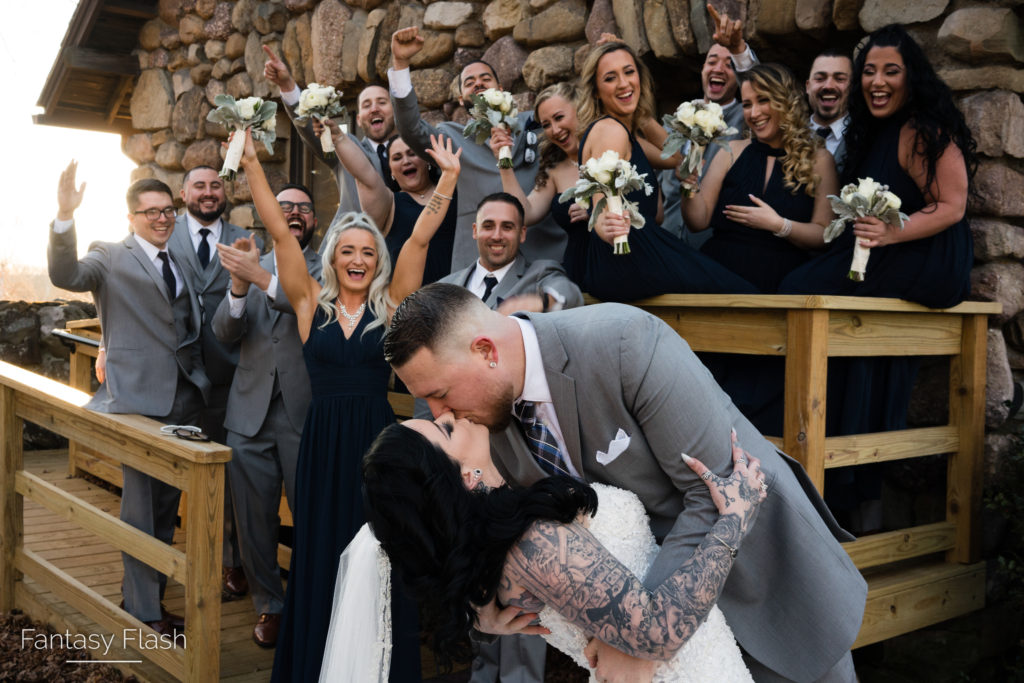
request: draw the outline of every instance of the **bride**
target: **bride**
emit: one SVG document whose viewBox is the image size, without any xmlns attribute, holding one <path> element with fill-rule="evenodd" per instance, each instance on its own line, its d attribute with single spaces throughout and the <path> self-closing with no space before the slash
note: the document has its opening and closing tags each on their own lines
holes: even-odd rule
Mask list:
<svg viewBox="0 0 1024 683">
<path fill-rule="evenodd" d="M 490 458 L 487 428 L 446 414 L 434 421 L 412 420 L 385 428 L 363 459 L 364 494 L 368 523 L 342 556 L 321 681 L 386 681 L 390 632 L 388 611 L 389 561 L 429 617 L 441 666 L 470 656 L 468 634 L 476 619 L 475 606 L 497 601 L 539 615 L 548 641 L 585 667 L 587 642 L 594 637 L 632 656 L 658 660 L 654 681 L 751 681 L 732 633 L 715 604 L 742 539 L 750 529 L 766 492 L 759 462 L 733 443 L 734 473 L 727 479 L 719 478 L 695 460 L 682 456 L 709 488 L 720 515 L 691 558 L 653 592 L 645 589 L 640 580 L 657 551 L 642 504 L 633 493 L 606 486 L 591 486 L 567 477 L 548 477 L 525 489 L 508 488 Z"/>
</svg>

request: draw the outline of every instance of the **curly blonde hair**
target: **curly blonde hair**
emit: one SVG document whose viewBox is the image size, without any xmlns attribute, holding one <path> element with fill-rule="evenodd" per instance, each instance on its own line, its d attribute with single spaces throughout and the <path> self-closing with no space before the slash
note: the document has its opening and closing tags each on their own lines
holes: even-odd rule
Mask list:
<svg viewBox="0 0 1024 683">
<path fill-rule="evenodd" d="M 743 83 L 749 83 L 756 92 L 767 96 L 772 109 L 780 115 L 779 123 L 785 155 L 782 160 L 784 185 L 795 195 L 802 185 L 804 192 L 813 197 L 820 177 L 814 173 L 815 157 L 822 143 L 809 127 L 809 111 L 801 89 L 797 87 L 796 81 L 790 70 L 780 64 L 765 63 L 756 65 L 749 70 L 736 73 L 741 89 Z"/>
<path fill-rule="evenodd" d="M 340 282 L 333 265 L 335 249 L 342 235 L 349 230 L 362 230 L 369 233 L 373 238 L 377 256 L 376 270 L 368 291 L 367 306 L 376 319 L 364 328 L 363 334 L 376 327 L 386 325 L 389 306 L 393 307 L 388 294 L 388 288 L 391 277 L 391 261 L 384 237 L 369 216 L 362 212 L 346 212 L 335 219 L 328 230 L 320 249 L 322 268 L 322 285 L 317 304 L 326 316 L 321 328 L 328 326 L 338 318 L 336 300 L 340 293 Z"/>
<path fill-rule="evenodd" d="M 623 49 L 631 56 L 637 68 L 640 80 L 640 95 L 637 107 L 633 117 L 633 127 L 631 132 L 636 134 L 638 123 L 654 116 L 656 111 L 654 96 L 653 80 L 647 67 L 637 56 L 634 50 L 626 43 L 618 41 L 612 41 L 592 48 L 583 65 L 579 79 L 576 102 L 578 123 L 578 130 L 585 131 L 592 123 L 606 115 L 602 104 L 597 96 L 597 70 L 599 61 L 606 55 Z"/>
<path fill-rule="evenodd" d="M 535 188 L 543 188 L 546 184 L 549 177 L 548 170 L 556 166 L 567 157 L 564 151 L 543 135 L 539 144 L 538 173 L 535 180 Z M 541 104 L 555 97 L 560 97 L 575 107 L 576 89 L 575 84 L 568 82 L 560 82 L 544 88 L 537 96 L 534 105 L 534 117 L 539 124 L 538 114 Z"/>
</svg>

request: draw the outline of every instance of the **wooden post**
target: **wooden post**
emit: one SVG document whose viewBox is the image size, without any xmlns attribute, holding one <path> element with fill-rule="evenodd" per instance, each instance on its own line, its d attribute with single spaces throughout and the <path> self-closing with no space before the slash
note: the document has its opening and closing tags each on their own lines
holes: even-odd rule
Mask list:
<svg viewBox="0 0 1024 683">
<path fill-rule="evenodd" d="M 21 576 L 14 566 L 15 553 L 23 545 L 23 501 L 21 496 L 15 492 L 15 473 L 23 468 L 22 422 L 15 413 L 15 389 L 0 385 L 0 479 L 0 514 L 4 515 L 0 523 L 0 601 L 0 611 L 8 612 L 15 607 L 15 587 Z"/>
<path fill-rule="evenodd" d="M 81 344 L 75 343 L 73 352 L 70 354 L 69 385 L 84 392 L 91 393 L 91 376 L 92 372 L 90 356 L 81 352 Z M 68 450 L 68 475 L 72 477 L 79 476 L 82 472 L 78 466 L 80 456 L 80 447 L 75 441 L 69 441 Z"/>
<path fill-rule="evenodd" d="M 977 562 L 980 556 L 980 509 L 985 418 L 987 330 L 987 315 L 962 315 L 962 346 L 960 355 L 950 359 L 950 424 L 957 427 L 960 445 L 959 452 L 949 455 L 947 474 L 947 520 L 956 525 L 955 546 L 947 554 L 947 561 L 965 563 Z"/>
<path fill-rule="evenodd" d="M 188 492 L 188 528 L 186 534 L 186 555 L 188 559 L 188 579 L 186 583 L 186 647 L 185 680 L 195 682 L 219 680 L 220 655 L 221 577 L 225 463 L 205 464 L 191 463 Z"/>
<path fill-rule="evenodd" d="M 811 480 L 821 492 L 824 487 L 825 438 L 825 423 L 829 310 L 823 309 L 793 309 L 788 311 L 785 380 L 785 408 L 783 442 L 784 451 L 803 465 Z"/>
</svg>

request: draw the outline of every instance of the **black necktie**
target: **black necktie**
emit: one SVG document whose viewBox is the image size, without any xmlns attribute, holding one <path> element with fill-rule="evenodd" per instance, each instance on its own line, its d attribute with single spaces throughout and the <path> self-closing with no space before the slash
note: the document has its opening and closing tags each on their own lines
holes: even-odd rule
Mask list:
<svg viewBox="0 0 1024 683">
<path fill-rule="evenodd" d="M 828 137 L 831 131 L 830 127 L 820 127 L 816 129 L 817 135 L 824 139 Z"/>
<path fill-rule="evenodd" d="M 482 279 L 485 285 L 485 290 L 482 296 L 482 301 L 487 302 L 488 299 L 494 288 L 498 283 L 497 278 L 493 274 L 489 273 Z"/>
<path fill-rule="evenodd" d="M 201 236 L 201 240 L 198 246 L 197 252 L 197 256 L 201 266 L 204 270 L 210 262 L 210 246 L 207 239 L 211 232 L 208 228 L 201 228 L 199 232 Z"/>
<path fill-rule="evenodd" d="M 168 253 L 163 251 L 158 253 L 158 257 L 162 262 L 162 276 L 167 286 L 170 298 L 173 301 L 176 295 L 176 279 L 170 265 Z"/>
<path fill-rule="evenodd" d="M 379 160 L 380 172 L 385 178 L 388 176 L 389 168 L 388 158 L 386 144 L 379 144 L 377 147 L 377 155 Z"/>
</svg>

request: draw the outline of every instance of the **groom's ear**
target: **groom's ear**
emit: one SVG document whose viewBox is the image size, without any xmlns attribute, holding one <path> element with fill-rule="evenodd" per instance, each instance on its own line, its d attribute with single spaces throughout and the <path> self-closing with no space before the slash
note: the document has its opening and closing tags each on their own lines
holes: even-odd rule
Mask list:
<svg viewBox="0 0 1024 683">
<path fill-rule="evenodd" d="M 498 351 L 493 339 L 485 335 L 478 335 L 471 340 L 470 349 L 471 355 L 484 361 L 489 363 L 498 361 Z"/>
</svg>

